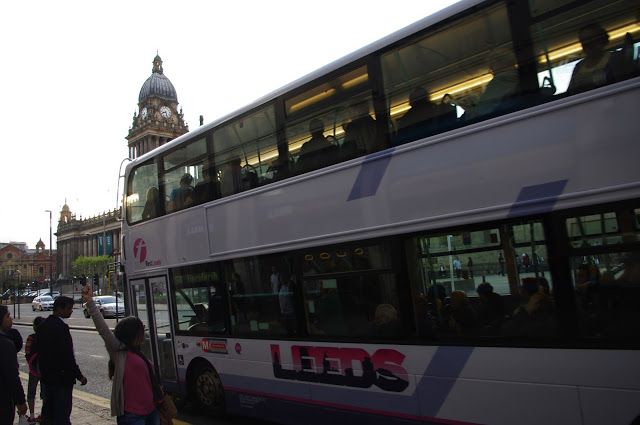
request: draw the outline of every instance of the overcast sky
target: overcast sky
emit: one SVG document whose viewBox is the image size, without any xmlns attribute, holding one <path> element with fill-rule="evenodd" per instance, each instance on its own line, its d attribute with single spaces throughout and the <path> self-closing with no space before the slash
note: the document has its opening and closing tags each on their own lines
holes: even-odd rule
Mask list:
<svg viewBox="0 0 640 425">
<path fill-rule="evenodd" d="M 455 2 L 451 0 L 420 0 L 387 2 L 330 0 L 319 2 L 295 1 L 132 1 L 48 1 L 5 1 L 0 6 L 0 68 L 2 133 L 0 173 L 4 203 L 0 208 L 0 242 L 23 241 L 32 249 L 40 237 L 49 246 L 49 217 L 45 210 L 53 210 L 53 228 L 55 233 L 60 210 L 65 201 L 78 216 L 88 217 L 116 207 L 119 164 L 128 154 L 125 136 L 131 126 L 141 85 L 151 75 L 153 59 L 157 50 L 163 60 L 164 73 L 173 84 L 190 130 L 197 128 L 200 114 L 208 123 L 310 72 Z"/>
</svg>

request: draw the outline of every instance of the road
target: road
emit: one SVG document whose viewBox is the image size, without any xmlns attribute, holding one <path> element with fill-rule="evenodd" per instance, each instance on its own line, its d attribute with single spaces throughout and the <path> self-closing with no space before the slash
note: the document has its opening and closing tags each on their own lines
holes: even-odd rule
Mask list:
<svg viewBox="0 0 640 425">
<path fill-rule="evenodd" d="M 110 399 L 111 385 L 107 375 L 108 361 L 108 356 L 102 340 L 95 330 L 71 329 L 77 363 L 88 381 L 86 386 L 76 386 L 77 390 L 83 391 L 91 394 Z M 242 418 L 231 418 L 212 422 L 211 418 L 196 415 L 192 412 L 180 412 L 178 419 L 194 425 L 201 425 L 214 423 L 221 425 L 242 425 L 256 424 L 270 425 L 266 422 L 258 422 L 254 419 Z M 33 331 L 31 326 L 18 324 L 33 323 L 34 317 L 39 316 L 47 317 L 51 312 L 32 312 L 30 304 L 21 304 L 20 309 L 20 318 L 14 317 L 15 328 L 20 331 L 24 341 Z M 83 317 L 81 306 L 76 306 L 72 315 L 66 322 L 72 327 L 81 327 L 93 328 L 93 322 Z M 27 373 L 28 369 L 23 350 L 18 355 L 19 362 L 21 371 Z M 117 324 L 116 319 L 105 319 L 111 328 Z M 12 315 L 13 317 L 13 306 L 8 306 Z"/>
</svg>

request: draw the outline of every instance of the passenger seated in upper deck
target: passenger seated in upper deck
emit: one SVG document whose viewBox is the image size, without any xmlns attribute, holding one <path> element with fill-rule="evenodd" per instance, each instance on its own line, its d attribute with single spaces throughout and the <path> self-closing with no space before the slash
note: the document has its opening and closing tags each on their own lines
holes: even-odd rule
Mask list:
<svg viewBox="0 0 640 425">
<path fill-rule="evenodd" d="M 241 191 L 241 174 L 242 170 L 240 158 L 235 158 L 230 161 L 219 166 L 221 172 L 220 179 L 220 192 L 221 196 L 228 196 L 237 193 Z"/>
<path fill-rule="evenodd" d="M 614 72 L 611 62 L 612 55 L 606 49 L 609 39 L 608 33 L 597 23 L 592 23 L 580 29 L 579 34 L 579 39 L 585 56 L 574 68 L 567 92 L 574 93 L 602 86 L 612 82 L 614 78 Z"/>
<path fill-rule="evenodd" d="M 157 187 L 151 186 L 147 191 L 145 204 L 142 215 L 142 219 L 146 220 L 158 217 L 159 203 L 159 192 Z"/>
<path fill-rule="evenodd" d="M 337 147 L 327 140 L 324 134 L 324 124 L 322 120 L 315 118 L 309 122 L 309 130 L 311 134 L 311 139 L 302 145 L 296 167 L 298 172 L 305 172 L 321 168 L 333 164 L 336 160 Z"/>
<path fill-rule="evenodd" d="M 193 178 L 189 173 L 185 173 L 180 179 L 179 187 L 175 188 L 171 193 L 170 198 L 170 205 L 169 210 L 174 211 L 189 207 L 193 205 L 194 201 L 194 190 L 192 186 Z"/>
<path fill-rule="evenodd" d="M 517 70 L 515 67 L 515 58 L 511 49 L 504 47 L 500 47 L 491 51 L 488 57 L 488 66 L 493 76 L 492 80 L 488 83 L 478 100 L 477 104 L 465 112 L 464 119 L 471 120 L 478 117 L 496 114 L 502 111 L 508 111 L 512 106 L 510 101 L 518 94 L 519 88 L 519 78 Z"/>
<path fill-rule="evenodd" d="M 211 166 L 207 166 L 202 169 L 202 173 L 203 179 L 199 181 L 196 185 L 194 190 L 195 200 L 196 204 L 202 204 L 215 199 L 217 190 L 214 178 L 214 168 Z"/>
<path fill-rule="evenodd" d="M 410 109 L 401 117 L 397 121 L 397 126 L 398 130 L 396 140 L 396 144 L 404 143 L 434 134 L 436 130 L 436 120 L 439 113 L 437 106 L 430 101 L 428 92 L 423 87 L 417 87 L 410 93 L 409 97 Z"/>
<path fill-rule="evenodd" d="M 342 125 L 345 132 L 344 139 L 340 151 L 340 156 L 342 160 L 346 160 L 377 151 L 382 149 L 383 145 L 379 139 L 376 126 L 376 122 L 369 114 L 369 106 L 367 102 L 352 104 L 348 110 L 350 121 Z"/>
<path fill-rule="evenodd" d="M 569 94 L 594 88 L 635 76 L 640 70 L 638 61 L 634 57 L 635 46 L 633 37 L 629 32 L 625 36 L 621 48 L 613 52 L 606 50 L 609 39 L 608 33 L 596 22 L 580 29 L 579 37 L 585 57 L 575 66 L 568 89 Z"/>
</svg>

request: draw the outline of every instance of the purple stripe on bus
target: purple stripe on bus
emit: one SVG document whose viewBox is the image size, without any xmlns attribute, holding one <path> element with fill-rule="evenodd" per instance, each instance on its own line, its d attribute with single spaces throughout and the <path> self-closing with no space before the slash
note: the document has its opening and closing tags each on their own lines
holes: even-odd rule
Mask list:
<svg viewBox="0 0 640 425">
<path fill-rule="evenodd" d="M 449 395 L 456 381 L 466 364 L 475 347 L 456 347 L 440 346 L 437 350 L 430 362 L 424 376 L 418 385 L 417 391 L 419 395 L 421 409 L 423 415 L 435 417 Z"/>
<path fill-rule="evenodd" d="M 520 192 L 516 200 L 509 211 L 508 217 L 513 217 L 530 214 L 539 213 L 547 213 L 552 211 L 558 198 L 562 193 L 568 181 L 564 179 L 536 185 L 523 187 Z"/>
<path fill-rule="evenodd" d="M 361 166 L 358 176 L 357 176 L 347 200 L 350 201 L 375 195 L 384 176 L 387 168 L 391 160 L 394 148 L 382 152 L 374 153 L 366 156 Z"/>
</svg>

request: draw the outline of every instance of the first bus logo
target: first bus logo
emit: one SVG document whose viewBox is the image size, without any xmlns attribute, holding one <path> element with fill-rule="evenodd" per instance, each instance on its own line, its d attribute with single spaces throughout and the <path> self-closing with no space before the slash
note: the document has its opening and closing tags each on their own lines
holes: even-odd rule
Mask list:
<svg viewBox="0 0 640 425">
<path fill-rule="evenodd" d="M 141 263 L 142 263 L 146 260 L 147 254 L 147 248 L 146 243 L 143 238 L 139 238 L 134 241 L 133 248 L 133 254 L 136 259 Z"/>
</svg>

